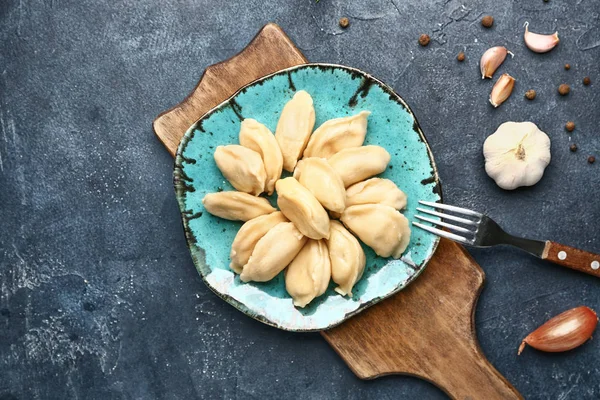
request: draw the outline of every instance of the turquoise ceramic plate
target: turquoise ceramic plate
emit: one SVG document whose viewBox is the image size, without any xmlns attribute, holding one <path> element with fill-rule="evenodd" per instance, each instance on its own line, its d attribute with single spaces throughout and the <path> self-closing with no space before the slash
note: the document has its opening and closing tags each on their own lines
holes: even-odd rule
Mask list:
<svg viewBox="0 0 600 400">
<path fill-rule="evenodd" d="M 402 289 L 418 276 L 436 249 L 438 238 L 419 229 L 413 229 L 410 245 L 400 261 L 377 257 L 372 250 L 363 245 L 368 260 L 364 274 L 353 290 L 354 297 L 346 298 L 335 293 L 331 284 L 327 292 L 303 309 L 296 309 L 285 289 L 283 273 L 268 283 L 244 283 L 228 268 L 230 246 L 242 223 L 224 220 L 206 213 L 201 201 L 205 194 L 222 190 L 233 190 L 217 168 L 213 159 L 213 152 L 218 145 L 237 144 L 240 123 L 243 118 L 253 118 L 263 123 L 274 132 L 282 108 L 297 90 L 306 90 L 313 97 L 316 114 L 316 127 L 328 119 L 354 114 L 361 110 L 371 110 L 365 144 L 375 144 L 385 147 L 392 157 L 389 167 L 381 176 L 395 182 L 408 196 L 408 206 L 403 215 L 413 221 L 418 199 L 436 202 L 441 200 L 440 186 L 434 161 L 426 140 L 412 112 L 405 102 L 390 88 L 371 76 L 359 70 L 338 65 L 308 64 L 284 70 L 260 79 L 243 88 L 229 99 L 207 113 L 188 130 L 181 142 L 176 156 L 174 177 L 176 193 L 182 215 L 185 232 L 193 260 L 205 283 L 219 296 L 246 314 L 263 322 L 282 329 L 296 331 L 315 331 L 329 328 Z M 275 197 L 270 201 L 276 206 Z"/>
</svg>

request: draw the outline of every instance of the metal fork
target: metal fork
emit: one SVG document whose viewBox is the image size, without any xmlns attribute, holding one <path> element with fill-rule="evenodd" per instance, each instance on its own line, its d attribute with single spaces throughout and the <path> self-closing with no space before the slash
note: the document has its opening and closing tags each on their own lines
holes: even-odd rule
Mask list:
<svg viewBox="0 0 600 400">
<path fill-rule="evenodd" d="M 467 209 L 439 203 L 420 201 L 418 203 L 433 208 L 416 208 L 419 212 L 442 218 L 446 221 L 453 221 L 455 224 L 433 219 L 419 215 L 415 215 L 416 219 L 448 229 L 444 230 L 417 222 L 413 222 L 413 225 L 444 238 L 450 239 L 462 244 L 475 247 L 489 247 L 497 245 L 511 245 L 521 249 L 542 259 L 550 261 L 559 265 L 600 277 L 600 255 L 550 241 L 533 240 L 514 236 L 507 233 L 494 221 L 486 215 Z M 442 210 L 449 213 L 439 212 L 434 209 Z"/>
</svg>

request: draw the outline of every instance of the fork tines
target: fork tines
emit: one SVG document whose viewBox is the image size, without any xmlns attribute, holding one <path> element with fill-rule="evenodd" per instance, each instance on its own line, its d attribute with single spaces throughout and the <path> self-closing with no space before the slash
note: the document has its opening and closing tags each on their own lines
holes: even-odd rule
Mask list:
<svg viewBox="0 0 600 400">
<path fill-rule="evenodd" d="M 426 208 L 416 208 L 420 212 L 442 218 L 447 221 L 453 221 L 466 226 L 464 227 L 439 220 L 436 220 L 419 215 L 415 215 L 416 219 L 438 226 L 447 228 L 454 232 L 464 234 L 464 236 L 442 230 L 432 226 L 422 224 L 414 221 L 413 225 L 439 236 L 453 240 L 463 244 L 473 244 L 478 225 L 481 220 L 482 214 L 471 210 L 444 204 L 423 201 L 419 201 L 420 204 L 461 215 L 461 217 L 441 212 Z M 471 219 L 462 217 L 471 217 Z"/>
</svg>

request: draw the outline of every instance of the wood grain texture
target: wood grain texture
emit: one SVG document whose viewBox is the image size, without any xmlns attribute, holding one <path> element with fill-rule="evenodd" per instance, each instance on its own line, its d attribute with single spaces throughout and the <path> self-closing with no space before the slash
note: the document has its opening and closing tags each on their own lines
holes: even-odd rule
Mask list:
<svg viewBox="0 0 600 400">
<path fill-rule="evenodd" d="M 517 391 L 495 370 L 482 353 L 477 342 L 473 320 L 475 305 L 484 281 L 484 273 L 462 247 L 443 238 L 436 253 L 423 273 L 417 280 L 395 296 L 373 306 L 335 328 L 321 333 L 359 378 L 370 379 L 389 374 L 405 374 L 417 376 L 432 382 L 455 399 L 512 399 L 521 398 Z M 233 58 L 208 68 L 193 93 L 176 107 L 160 115 L 153 123 L 157 135 L 173 156 L 181 138 L 189 126 L 209 110 L 232 95 L 242 86 L 260 77 L 284 68 L 305 63 L 306 59 L 277 25 L 266 25 L 247 47 Z"/>
<path fill-rule="evenodd" d="M 600 278 L 600 255 L 589 252 L 555 242 L 547 241 L 542 258 L 562 266 L 586 273 Z"/>
<path fill-rule="evenodd" d="M 271 23 L 264 26 L 246 48 L 232 58 L 211 66 L 206 69 L 194 91 L 183 101 L 171 109 L 161 114 L 154 120 L 153 125 L 155 133 L 170 153 L 174 156 L 180 141 L 187 129 L 204 114 L 228 98 L 243 86 L 261 77 L 288 67 L 307 63 L 306 59 L 277 24 Z"/>
<path fill-rule="evenodd" d="M 476 303 L 484 282 L 484 273 L 466 251 L 456 243 L 442 239 L 436 253 L 421 276 L 412 284 L 394 296 L 366 310 L 337 327 L 323 332 L 323 336 L 343 359 L 357 376 L 364 379 L 370 379 L 389 374 L 405 374 L 419 377 L 434 383 L 454 399 L 517 399 L 522 397 L 487 360 L 478 345 L 474 324 L 474 314 Z"/>
</svg>

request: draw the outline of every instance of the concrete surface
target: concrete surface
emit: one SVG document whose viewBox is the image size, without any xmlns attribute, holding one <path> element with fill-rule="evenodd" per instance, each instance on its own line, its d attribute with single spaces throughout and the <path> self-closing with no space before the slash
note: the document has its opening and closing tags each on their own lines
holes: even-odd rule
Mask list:
<svg viewBox="0 0 600 400">
<path fill-rule="evenodd" d="M 0 9 L 0 399 L 245 399 L 249 398 L 382 399 L 445 398 L 443 393 L 430 384 L 410 377 L 389 377 L 368 382 L 358 380 L 318 334 L 284 333 L 250 319 L 210 293 L 196 273 L 186 247 L 172 185 L 172 159 L 153 135 L 150 123 L 158 113 L 177 103 L 192 89 L 205 67 L 237 53 L 269 20 L 279 23 L 311 60 L 344 64 L 364 69 L 393 86 L 412 106 L 433 148 L 441 174 L 446 202 L 488 212 L 513 233 L 557 240 L 600 253 L 600 160 L 591 166 L 585 161 L 591 153 L 600 159 L 600 37 L 600 0 L 458 1 L 373 0 L 267 1 L 177 1 L 3 0 Z M 577 350 L 562 354 L 546 354 L 529 349 L 517 358 L 518 343 L 530 331 L 555 313 L 583 304 L 600 311 L 600 279 L 553 266 L 510 248 L 471 251 L 487 273 L 487 285 L 479 302 L 476 319 L 481 346 L 490 360 L 528 399 L 591 399 L 600 397 L 600 342 L 596 338 Z M 532 120 L 552 138 L 552 161 L 542 181 L 534 187 L 507 193 L 498 188 L 484 173 L 481 149 L 485 138 L 506 120 Z M 479 78 L 478 58 L 491 45 L 505 45 L 516 55 L 500 68 L 518 79 L 513 96 L 496 111 L 486 101 L 493 82 Z M 530 21 L 530 30 L 545 33 L 559 31 L 561 44 L 547 55 L 533 54 L 522 45 L 523 22 Z M 488 13 L 497 19 L 492 29 L 481 28 L 479 18 Z M 423 31 L 433 36 L 429 48 L 418 47 L 417 38 Z M 563 82 L 571 84 L 571 95 L 559 98 L 556 87 Z M 341 16 L 349 16 L 351 26 L 343 32 L 336 23 Z M 525 101 L 522 94 L 532 87 L 539 95 L 534 102 Z M 563 128 L 568 119 L 576 122 L 577 129 L 569 136 Z M 461 65 L 454 57 L 463 50 L 468 58 Z M 593 84 L 585 88 L 580 81 L 590 74 Z M 572 141 L 580 147 L 577 153 L 568 152 Z"/>
</svg>

